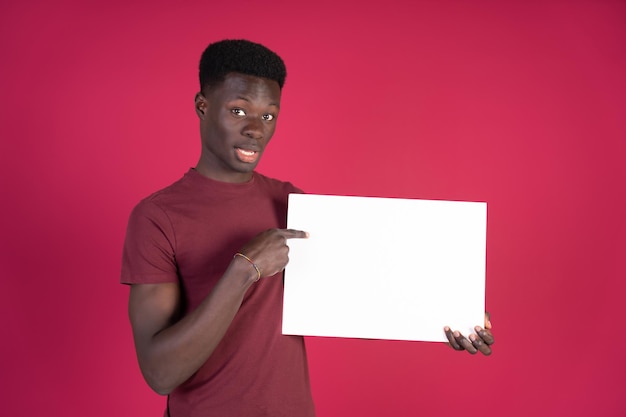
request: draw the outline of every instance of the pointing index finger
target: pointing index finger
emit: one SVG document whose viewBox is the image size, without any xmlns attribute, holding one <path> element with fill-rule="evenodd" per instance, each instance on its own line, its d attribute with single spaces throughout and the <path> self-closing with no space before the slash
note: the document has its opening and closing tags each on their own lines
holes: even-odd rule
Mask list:
<svg viewBox="0 0 626 417">
<path fill-rule="evenodd" d="M 282 228 L 281 233 L 286 239 L 297 238 L 306 238 L 310 237 L 308 232 L 292 229 L 283 229 Z"/>
</svg>

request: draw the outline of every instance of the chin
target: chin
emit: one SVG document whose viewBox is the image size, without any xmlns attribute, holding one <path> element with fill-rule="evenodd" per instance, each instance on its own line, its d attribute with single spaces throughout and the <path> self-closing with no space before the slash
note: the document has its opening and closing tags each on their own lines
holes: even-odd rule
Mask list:
<svg viewBox="0 0 626 417">
<path fill-rule="evenodd" d="M 233 166 L 232 167 L 233 170 L 242 173 L 249 173 L 255 170 L 259 162 L 259 160 L 255 161 L 257 162 L 252 163 L 248 163 L 240 161 L 236 161 L 238 162 Z"/>
</svg>

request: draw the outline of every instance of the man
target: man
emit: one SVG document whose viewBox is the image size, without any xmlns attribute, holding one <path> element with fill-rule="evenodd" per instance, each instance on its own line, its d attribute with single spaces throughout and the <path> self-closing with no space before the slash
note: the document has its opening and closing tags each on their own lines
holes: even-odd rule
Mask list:
<svg viewBox="0 0 626 417">
<path fill-rule="evenodd" d="M 308 237 L 305 231 L 285 230 L 288 193 L 302 192 L 289 183 L 268 178 L 254 171 L 275 130 L 286 72 L 282 59 L 264 46 L 244 40 L 226 40 L 209 45 L 202 55 L 200 66 L 200 92 L 195 95 L 195 108 L 200 121 L 202 151 L 198 164 L 175 183 L 141 201 L 131 214 L 123 254 L 122 282 L 130 285 L 129 312 L 139 364 L 146 381 L 157 393 L 169 395 L 165 416 L 314 416 L 303 337 L 281 335 L 283 281 L 282 272 L 288 261 L 288 239 Z M 456 349 L 490 353 L 491 334 L 478 327 L 479 336 L 472 342 L 446 328 L 450 344 Z"/>
</svg>

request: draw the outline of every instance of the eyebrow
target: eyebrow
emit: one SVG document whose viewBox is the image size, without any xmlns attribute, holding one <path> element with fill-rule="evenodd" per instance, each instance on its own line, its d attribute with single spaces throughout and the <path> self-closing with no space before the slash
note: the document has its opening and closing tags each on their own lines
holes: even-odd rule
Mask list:
<svg viewBox="0 0 626 417">
<path fill-rule="evenodd" d="M 241 96 L 237 96 L 236 99 L 245 101 L 249 103 L 252 102 L 247 97 Z M 267 105 L 272 106 L 279 108 L 280 110 L 280 104 L 278 103 L 272 102 Z"/>
</svg>

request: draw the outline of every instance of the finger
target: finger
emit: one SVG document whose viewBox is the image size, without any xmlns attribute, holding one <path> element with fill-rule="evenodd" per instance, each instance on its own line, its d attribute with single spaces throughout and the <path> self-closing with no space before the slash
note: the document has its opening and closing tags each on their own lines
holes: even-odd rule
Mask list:
<svg viewBox="0 0 626 417">
<path fill-rule="evenodd" d="M 490 320 L 490 314 L 489 312 L 485 312 L 484 325 L 485 328 L 487 329 L 491 329 L 492 327 Z"/>
<path fill-rule="evenodd" d="M 287 239 L 296 238 L 306 238 L 310 237 L 308 232 L 292 229 L 282 229 L 278 231 L 281 235 Z"/>
<path fill-rule="evenodd" d="M 456 350 L 464 350 L 457 342 L 453 335 L 453 333 L 449 326 L 448 328 L 447 325 L 444 329 L 445 334 L 448 341 L 449 346 Z"/>
<path fill-rule="evenodd" d="M 473 334 L 469 336 L 470 341 L 471 341 L 473 346 L 479 351 L 486 356 L 490 355 L 492 352 L 490 346 L 484 342 L 481 338 L 474 334 Z"/>
<path fill-rule="evenodd" d="M 477 353 L 477 350 L 471 342 L 459 332 L 454 330 L 453 334 L 455 339 L 457 343 L 471 354 L 473 354 Z"/>
<path fill-rule="evenodd" d="M 475 330 L 478 335 L 487 345 L 490 345 L 494 343 L 494 338 L 492 334 L 489 330 L 481 328 L 480 326 L 476 326 L 474 330 Z"/>
</svg>

